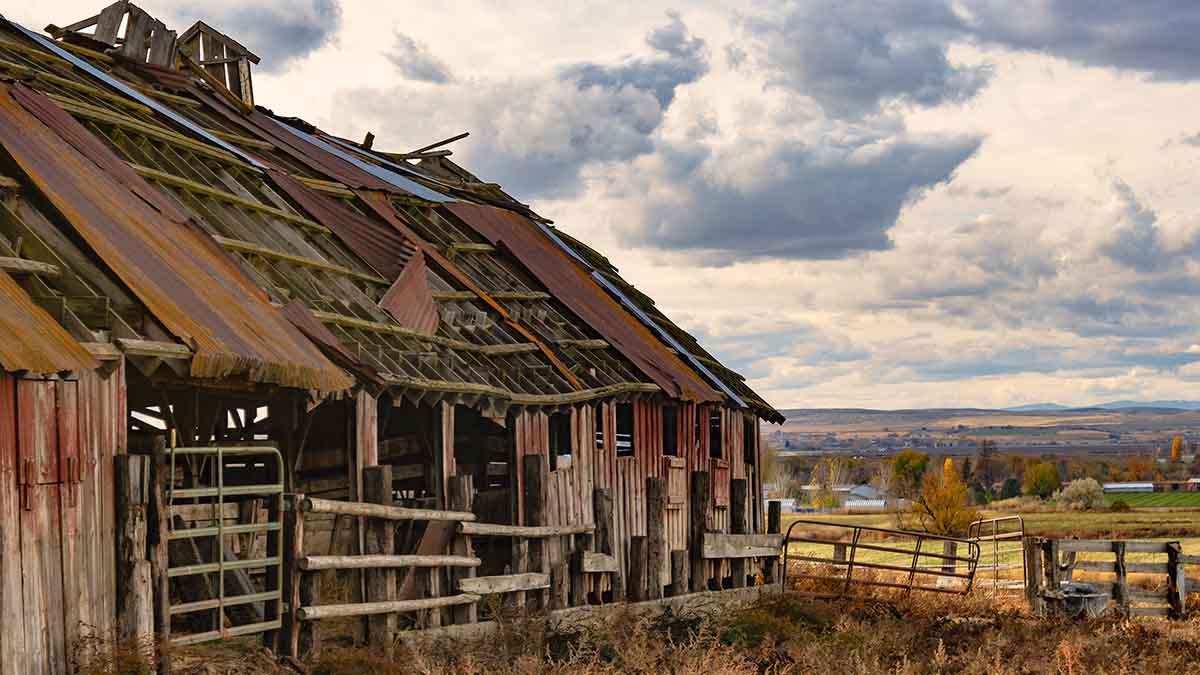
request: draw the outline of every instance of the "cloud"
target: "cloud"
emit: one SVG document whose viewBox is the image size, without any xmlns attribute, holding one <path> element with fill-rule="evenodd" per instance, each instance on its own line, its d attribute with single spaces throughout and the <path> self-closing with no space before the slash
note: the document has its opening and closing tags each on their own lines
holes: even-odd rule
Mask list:
<svg viewBox="0 0 1200 675">
<path fill-rule="evenodd" d="M 852 144 L 793 141 L 759 145 L 752 141 L 719 151 L 690 144 L 661 143 L 654 158 L 635 167 L 627 183 L 647 188 L 634 196 L 640 216 L 618 227 L 618 236 L 624 245 L 687 252 L 712 265 L 757 258 L 816 259 L 842 258 L 858 252 L 891 248 L 889 233 L 903 207 L 929 187 L 948 181 L 956 168 L 974 154 L 982 141 L 971 137 L 917 136 L 903 135 L 865 137 Z M 749 172 L 761 175 L 754 180 L 741 180 L 735 171 L 747 168 L 733 153 L 756 157 Z M 662 182 L 672 186 L 669 191 L 652 190 Z"/>
<path fill-rule="evenodd" d="M 660 126 L 678 88 L 701 77 L 707 70 L 707 50 L 702 40 L 692 37 L 679 15 L 669 14 L 667 24 L 648 33 L 645 41 L 653 55 L 627 58 L 611 63 L 576 63 L 544 74 L 501 80 L 453 79 L 436 88 L 415 90 L 406 84 L 388 89 L 362 88 L 340 92 L 335 105 L 340 114 L 370 126 L 381 139 L 403 139 L 412 147 L 465 130 L 473 132 L 470 141 L 455 147 L 465 165 L 486 180 L 499 182 L 518 198 L 561 198 L 578 194 L 585 188 L 580 172 L 588 164 L 629 161 L 654 150 L 653 135 Z"/>
<path fill-rule="evenodd" d="M 644 41 L 655 53 L 651 58 L 629 58 L 618 64 L 582 63 L 565 67 L 560 72 L 560 79 L 574 82 L 582 89 L 598 87 L 615 91 L 627 87 L 646 92 L 651 92 L 664 110 L 671 105 L 678 87 L 695 81 L 708 72 L 708 51 L 704 40 L 691 35 L 678 13 L 668 12 L 669 23 L 650 31 Z"/>
<path fill-rule="evenodd" d="M 1160 267 L 1168 255 L 1160 241 L 1156 213 L 1142 204 L 1130 186 L 1117 178 L 1112 185 L 1115 195 L 1115 221 L 1112 225 L 1112 239 L 1102 247 L 1102 252 L 1115 261 L 1141 272 L 1150 272 Z"/>
<path fill-rule="evenodd" d="M 813 2 L 788 2 L 781 12 L 748 15 L 742 22 L 760 63 L 768 72 L 770 84 L 784 87 L 815 99 L 828 114 L 839 117 L 858 117 L 879 111 L 884 104 L 892 100 L 924 107 L 968 100 L 987 84 L 993 74 L 988 66 L 952 65 L 947 56 L 948 44 L 965 30 L 960 17 L 944 2 L 899 3 L 862 0 L 821 0 Z"/>
<path fill-rule="evenodd" d="M 1200 76 L 1200 43 L 1194 38 L 1200 30 L 1200 4 L 1173 0 L 1145 0 L 1138 2 L 1125 2 L 1121 0 L 964 0 L 961 4 L 963 22 L 971 37 L 981 42 L 1011 49 L 1046 53 L 1087 65 L 1109 67 L 1141 72 L 1161 80 L 1192 80 Z"/>
<path fill-rule="evenodd" d="M 294 59 L 301 58 L 333 41 L 342 25 L 342 8 L 339 0 L 267 0 L 251 3 L 228 0 L 220 0 L 205 5 L 203 9 L 172 7 L 171 12 L 188 26 L 198 18 L 237 40 L 263 59 L 257 68 L 264 71 L 281 71 Z"/>
<path fill-rule="evenodd" d="M 393 49 L 386 54 L 387 58 L 400 72 L 404 77 L 411 80 L 434 83 L 444 83 L 450 81 L 453 77 L 449 68 L 445 63 L 430 52 L 427 46 L 402 33 L 396 32 Z"/>
</svg>

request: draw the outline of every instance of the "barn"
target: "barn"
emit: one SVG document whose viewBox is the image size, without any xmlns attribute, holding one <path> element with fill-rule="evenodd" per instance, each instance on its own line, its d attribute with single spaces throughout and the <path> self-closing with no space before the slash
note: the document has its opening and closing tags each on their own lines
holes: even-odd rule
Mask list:
<svg viewBox="0 0 1200 675">
<path fill-rule="evenodd" d="M 68 672 L 74 647 L 87 634 L 148 644 L 188 644 L 258 634 L 278 653 L 313 658 L 324 618 L 362 617 L 357 639 L 388 651 L 403 630 L 447 630 L 487 622 L 498 606 L 555 611 L 742 588 L 773 581 L 779 531 L 762 504 L 760 421 L 780 423 L 783 417 L 628 282 L 604 256 L 453 161 L 445 142 L 408 152 L 381 152 L 372 139 L 348 140 L 258 105 L 253 93 L 254 48 L 201 21 L 179 34 L 133 4 L 121 0 L 76 23 L 39 32 L 0 20 L 0 610 L 0 672 Z"/>
</svg>

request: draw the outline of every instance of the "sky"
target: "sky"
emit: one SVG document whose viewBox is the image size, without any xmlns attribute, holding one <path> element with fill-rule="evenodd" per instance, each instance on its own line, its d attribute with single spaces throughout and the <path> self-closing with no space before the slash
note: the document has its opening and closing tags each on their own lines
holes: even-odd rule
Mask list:
<svg viewBox="0 0 1200 675">
<path fill-rule="evenodd" d="M 1200 2 L 1159 0 L 862 0 L 633 2 L 273 0 L 180 3 L 146 0 L 137 4 L 180 31 L 202 18 L 263 57 L 255 72 L 256 103 L 354 139 L 374 132 L 376 148 L 402 152 L 469 130 L 471 137 L 453 144 L 454 159 L 605 253 L 628 278 L 776 407 L 1002 407 L 1047 401 L 1081 405 L 1119 399 L 1189 399 L 1200 382 L 1200 117 Z M 103 2 L 16 3 L 0 0 L 0 13 L 27 26 L 63 25 L 95 13 Z"/>
</svg>

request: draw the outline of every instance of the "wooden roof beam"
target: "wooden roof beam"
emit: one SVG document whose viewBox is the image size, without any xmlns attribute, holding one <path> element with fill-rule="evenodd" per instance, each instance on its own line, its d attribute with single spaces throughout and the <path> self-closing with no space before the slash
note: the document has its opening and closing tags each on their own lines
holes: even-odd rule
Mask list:
<svg viewBox="0 0 1200 675">
<path fill-rule="evenodd" d="M 0 269 L 11 274 L 36 274 L 44 276 L 56 277 L 61 275 L 61 270 L 58 266 L 18 257 L 0 257 Z"/>
</svg>

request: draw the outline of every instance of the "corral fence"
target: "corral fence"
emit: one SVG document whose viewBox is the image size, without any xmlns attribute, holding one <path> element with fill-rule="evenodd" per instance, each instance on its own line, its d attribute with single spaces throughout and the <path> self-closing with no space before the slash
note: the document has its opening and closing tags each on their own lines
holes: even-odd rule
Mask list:
<svg viewBox="0 0 1200 675">
<path fill-rule="evenodd" d="M 1180 619 L 1184 614 L 1188 592 L 1200 592 L 1200 579 L 1187 577 L 1187 565 L 1200 565 L 1200 556 L 1185 555 L 1178 541 L 1068 540 L 1027 537 L 1025 541 L 1026 595 L 1032 609 L 1041 613 L 1063 601 L 1063 593 L 1073 581 L 1095 585 L 1102 601 L 1107 597 L 1106 608 L 1127 616 L 1164 616 Z"/>
<path fill-rule="evenodd" d="M 978 571 L 980 577 L 979 586 L 988 586 L 993 590 L 1019 590 L 1025 587 L 1026 569 L 1024 547 L 1026 533 L 1023 517 L 1016 515 L 1002 517 L 976 520 L 969 526 L 967 538 L 979 544 L 981 553 Z"/>
<path fill-rule="evenodd" d="M 980 544 L 972 540 L 912 531 L 864 526 L 835 524 L 822 521 L 801 519 L 791 522 L 783 539 L 784 588 L 819 597 L 854 597 L 856 589 L 875 587 L 902 590 L 906 595 L 914 591 L 965 594 L 971 590 L 980 556 Z"/>
</svg>

